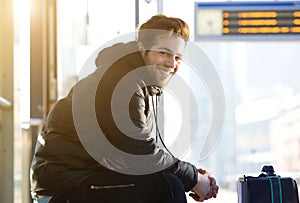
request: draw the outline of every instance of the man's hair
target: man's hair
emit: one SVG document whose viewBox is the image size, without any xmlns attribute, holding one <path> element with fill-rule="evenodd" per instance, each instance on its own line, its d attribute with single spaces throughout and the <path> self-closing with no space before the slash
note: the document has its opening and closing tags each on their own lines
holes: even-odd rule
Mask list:
<svg viewBox="0 0 300 203">
<path fill-rule="evenodd" d="M 189 27 L 187 23 L 181 19 L 180 18 L 168 17 L 162 14 L 158 14 L 158 15 L 153 16 L 147 21 L 139 27 L 138 32 L 138 41 L 143 43 L 145 47 L 150 47 L 155 44 L 155 38 L 158 34 L 159 32 L 155 32 L 160 30 L 160 33 L 168 33 L 169 30 L 169 34 L 175 34 L 181 37 L 186 41 L 188 41 L 190 37 Z"/>
</svg>

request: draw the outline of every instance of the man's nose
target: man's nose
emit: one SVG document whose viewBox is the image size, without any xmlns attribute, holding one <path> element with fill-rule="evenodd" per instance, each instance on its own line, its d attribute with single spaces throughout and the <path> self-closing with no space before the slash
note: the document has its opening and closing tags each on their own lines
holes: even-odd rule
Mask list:
<svg viewBox="0 0 300 203">
<path fill-rule="evenodd" d="M 173 55 L 169 55 L 166 60 L 166 65 L 165 63 L 166 67 L 171 68 L 175 68 L 176 66 L 177 61 L 176 63 L 176 57 Z"/>
</svg>

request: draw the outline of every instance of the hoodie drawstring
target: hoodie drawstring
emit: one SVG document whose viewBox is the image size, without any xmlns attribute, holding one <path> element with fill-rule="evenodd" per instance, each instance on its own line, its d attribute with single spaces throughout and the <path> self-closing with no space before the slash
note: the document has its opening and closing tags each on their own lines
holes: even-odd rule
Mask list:
<svg viewBox="0 0 300 203">
<path fill-rule="evenodd" d="M 158 125 L 158 116 L 157 111 L 158 113 L 158 108 L 159 96 L 155 95 L 156 99 L 155 106 L 154 108 L 154 101 L 153 97 L 155 96 L 151 96 L 152 98 L 152 105 L 154 116 L 155 123 L 156 129 L 156 141 L 158 141 L 158 137 L 161 142 L 163 146 L 171 156 L 175 159 L 175 157 L 169 150 L 166 146 L 162 138 Z"/>
</svg>

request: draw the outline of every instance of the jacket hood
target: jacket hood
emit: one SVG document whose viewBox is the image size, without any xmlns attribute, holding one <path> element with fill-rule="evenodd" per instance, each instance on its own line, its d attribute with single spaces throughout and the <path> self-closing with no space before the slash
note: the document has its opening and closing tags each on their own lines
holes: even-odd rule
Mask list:
<svg viewBox="0 0 300 203">
<path fill-rule="evenodd" d="M 97 68 L 99 68 L 105 65 L 111 65 L 118 60 L 123 57 L 129 54 L 139 52 L 139 50 L 137 46 L 136 41 L 130 41 L 132 42 L 124 43 L 118 43 L 113 45 L 109 47 L 107 47 L 100 51 L 95 61 L 95 64 Z"/>
</svg>

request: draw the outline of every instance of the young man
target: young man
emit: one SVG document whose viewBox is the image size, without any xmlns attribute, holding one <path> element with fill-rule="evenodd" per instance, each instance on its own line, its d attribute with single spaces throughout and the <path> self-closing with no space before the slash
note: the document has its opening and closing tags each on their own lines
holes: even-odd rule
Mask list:
<svg viewBox="0 0 300 203">
<path fill-rule="evenodd" d="M 91 203 L 95 202 L 114 203 L 180 203 L 187 202 L 185 192 L 191 192 L 190 196 L 200 202 L 216 196 L 218 192 L 218 187 L 214 178 L 209 175 L 205 170 L 197 169 L 194 165 L 177 159 L 159 147 L 152 135 L 156 124 L 151 110 L 150 99 L 162 95 L 162 90 L 177 71 L 179 67 L 189 35 L 189 29 L 187 24 L 179 18 L 173 18 L 162 15 L 155 15 L 140 27 L 137 41 L 130 42 L 125 44 L 119 43 L 104 49 L 99 53 L 96 62 L 97 70 L 92 74 L 75 85 L 67 96 L 56 103 L 50 112 L 38 140 L 32 164 L 32 196 L 38 202 L 45 200 L 52 202 Z M 89 112 L 94 112 L 98 128 L 91 127 L 93 122 Z"/>
</svg>

